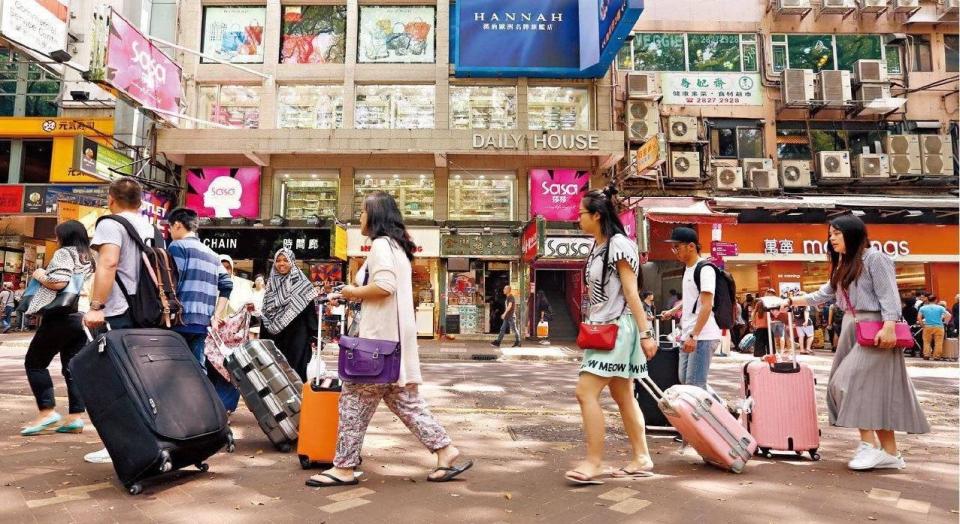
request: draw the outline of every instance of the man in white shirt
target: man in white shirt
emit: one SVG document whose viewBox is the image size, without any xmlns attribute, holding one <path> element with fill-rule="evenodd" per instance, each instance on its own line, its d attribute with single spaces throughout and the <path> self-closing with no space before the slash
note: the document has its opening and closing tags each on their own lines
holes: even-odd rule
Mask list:
<svg viewBox="0 0 960 524">
<path fill-rule="evenodd" d="M 667 241 L 673 245 L 672 250 L 680 261 L 686 266 L 682 282 L 682 300 L 673 309 L 662 312 L 662 318 L 667 319 L 678 310 L 682 310 L 681 323 L 682 350 L 679 362 L 679 379 L 682 384 L 692 385 L 707 389 L 707 382 L 712 356 L 721 343 L 722 333 L 714 318 L 713 309 L 717 275 L 713 265 L 699 263 L 703 260 L 700 253 L 701 246 L 696 231 L 685 227 L 676 227 Z M 699 290 L 696 283 L 696 272 L 699 265 Z"/>
</svg>

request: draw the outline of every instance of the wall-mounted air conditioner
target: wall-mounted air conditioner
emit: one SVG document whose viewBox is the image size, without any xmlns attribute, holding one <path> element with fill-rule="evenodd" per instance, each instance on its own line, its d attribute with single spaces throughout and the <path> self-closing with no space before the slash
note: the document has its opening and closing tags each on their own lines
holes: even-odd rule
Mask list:
<svg viewBox="0 0 960 524">
<path fill-rule="evenodd" d="M 738 190 L 744 188 L 744 180 L 742 168 L 730 166 L 717 166 L 715 169 L 715 176 L 717 189 L 724 190 Z"/>
<path fill-rule="evenodd" d="M 626 132 L 629 142 L 642 143 L 656 136 L 659 132 L 660 117 L 659 110 L 659 105 L 657 102 L 645 100 L 627 100 L 626 105 Z"/>
<path fill-rule="evenodd" d="M 670 116 L 668 122 L 669 142 L 676 143 L 685 143 L 696 142 L 698 138 L 698 130 L 699 126 L 697 117 L 683 116 Z"/>
<path fill-rule="evenodd" d="M 856 100 L 868 102 L 878 99 L 891 99 L 890 88 L 889 84 L 862 84 L 857 87 L 856 96 Z"/>
<path fill-rule="evenodd" d="M 920 143 L 918 135 L 889 135 L 884 138 L 884 151 L 888 154 L 891 176 L 913 176 L 920 175 L 922 171 L 920 152 Z"/>
<path fill-rule="evenodd" d="M 808 69 L 787 69 L 782 72 L 781 83 L 781 100 L 785 105 L 806 104 L 816 96 L 815 91 L 815 76 L 812 70 Z"/>
<path fill-rule="evenodd" d="M 787 15 L 801 15 L 806 13 L 811 7 L 811 0 L 775 0 L 777 1 L 776 5 L 778 14 Z"/>
<path fill-rule="evenodd" d="M 888 81 L 888 77 L 886 64 L 881 60 L 875 60 L 861 59 L 854 62 L 853 75 L 853 79 L 855 83 L 883 83 Z"/>
<path fill-rule="evenodd" d="M 890 174 L 889 163 L 889 157 L 885 154 L 871 154 L 866 153 L 855 156 L 853 165 L 856 176 L 866 179 L 889 178 Z"/>
<path fill-rule="evenodd" d="M 699 180 L 701 176 L 700 153 L 698 152 L 678 151 L 671 151 L 671 178 L 681 180 L 685 180 L 690 179 L 695 180 Z"/>
<path fill-rule="evenodd" d="M 936 176 L 953 175 L 953 156 L 951 148 L 951 140 L 950 135 L 919 135 L 922 165 L 922 174 Z"/>
<path fill-rule="evenodd" d="M 883 11 L 889 4 L 889 0 L 860 0 L 860 8 L 862 12 L 873 13 L 877 13 Z"/>
<path fill-rule="evenodd" d="M 850 156 L 848 151 L 822 151 L 817 154 L 820 178 L 823 179 L 851 179 L 851 169 Z"/>
<path fill-rule="evenodd" d="M 648 97 L 658 93 L 655 75 L 650 73 L 629 73 L 626 77 L 627 98 L 637 98 Z"/>
<path fill-rule="evenodd" d="M 847 101 L 852 100 L 851 81 L 851 76 L 849 71 L 843 70 L 824 70 L 819 73 L 819 89 L 817 99 L 829 107 L 843 107 Z"/>
<path fill-rule="evenodd" d="M 843 13 L 856 8 L 856 0 L 822 0 L 822 8 L 825 13 Z"/>
<path fill-rule="evenodd" d="M 759 191 L 774 191 L 779 189 L 779 181 L 777 172 L 771 169 L 758 169 L 752 171 L 746 178 L 750 188 Z"/>
<path fill-rule="evenodd" d="M 941 0 L 943 14 L 957 14 L 960 10 L 960 0 Z"/>
<path fill-rule="evenodd" d="M 919 0 L 892 0 L 893 8 L 894 13 L 908 13 L 913 11 L 919 8 Z"/>
<path fill-rule="evenodd" d="M 746 158 L 741 161 L 745 177 L 749 178 L 750 174 L 755 170 L 773 170 L 774 168 L 772 160 L 767 158 Z"/>
<path fill-rule="evenodd" d="M 807 188 L 812 186 L 812 179 L 811 174 L 810 161 L 800 160 L 780 160 L 780 172 L 782 183 L 784 188 Z"/>
</svg>

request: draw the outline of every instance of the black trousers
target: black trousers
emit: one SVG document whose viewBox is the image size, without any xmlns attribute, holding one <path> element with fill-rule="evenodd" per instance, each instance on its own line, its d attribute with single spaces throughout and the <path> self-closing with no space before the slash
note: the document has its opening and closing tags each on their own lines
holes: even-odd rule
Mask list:
<svg viewBox="0 0 960 524">
<path fill-rule="evenodd" d="M 38 409 L 52 409 L 56 405 L 53 382 L 48 367 L 56 355 L 60 354 L 62 374 L 66 382 L 69 402 L 69 413 L 73 414 L 85 412 L 85 407 L 74 383 L 68 366 L 70 361 L 87 342 L 81 326 L 82 314 L 75 313 L 68 315 L 56 315 L 43 317 L 26 353 L 25 360 L 25 367 L 29 384 L 37 403 Z"/>
<path fill-rule="evenodd" d="M 303 382 L 307 382 L 306 377 L 307 367 L 312 356 L 312 344 L 316 342 L 318 330 L 318 317 L 315 309 L 312 304 L 306 308 L 280 332 L 275 334 L 271 333 L 264 326 L 261 331 L 261 338 L 272 340 L 280 351 L 286 358 L 290 366 L 300 377 Z"/>
<path fill-rule="evenodd" d="M 769 328 L 757 328 L 754 332 L 755 339 L 754 350 L 754 357 L 763 357 L 769 352 Z"/>
</svg>

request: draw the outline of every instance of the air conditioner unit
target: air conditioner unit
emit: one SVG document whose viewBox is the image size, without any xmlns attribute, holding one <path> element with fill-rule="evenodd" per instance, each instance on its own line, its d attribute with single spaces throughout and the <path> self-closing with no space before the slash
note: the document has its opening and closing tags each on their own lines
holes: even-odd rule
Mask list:
<svg viewBox="0 0 960 524">
<path fill-rule="evenodd" d="M 889 4 L 889 0 L 860 0 L 860 5 L 861 11 L 871 13 L 871 12 L 876 13 L 883 11 Z"/>
<path fill-rule="evenodd" d="M 893 9 L 894 13 L 902 13 L 906 12 L 908 13 L 913 11 L 919 9 L 919 0 L 892 0 L 893 4 Z"/>
<path fill-rule="evenodd" d="M 890 87 L 888 84 L 862 84 L 857 88 L 856 95 L 856 99 L 860 101 L 870 101 L 878 99 L 886 99 L 891 98 Z"/>
<path fill-rule="evenodd" d="M 647 73 L 629 73 L 626 77 L 627 98 L 639 98 L 649 96 L 658 93 L 655 75 Z"/>
<path fill-rule="evenodd" d="M 861 178 L 889 178 L 890 174 L 889 163 L 889 157 L 885 154 L 868 154 L 864 153 L 855 157 L 854 166 L 855 175 Z"/>
<path fill-rule="evenodd" d="M 942 5 L 944 14 L 957 14 L 960 10 L 960 0 L 942 0 Z"/>
<path fill-rule="evenodd" d="M 889 135 L 884 138 L 884 151 L 888 154 L 891 176 L 915 176 L 921 174 L 920 142 L 918 135 Z"/>
<path fill-rule="evenodd" d="M 780 173 L 783 187 L 788 188 L 806 188 L 812 186 L 812 181 L 810 165 L 810 161 L 800 160 L 780 160 Z"/>
<path fill-rule="evenodd" d="M 927 175 L 949 175 L 953 174 L 953 155 L 951 149 L 950 135 L 920 135 L 921 159 L 922 174 Z"/>
<path fill-rule="evenodd" d="M 850 156 L 848 151 L 820 151 L 817 155 L 821 179 L 851 179 L 851 171 Z"/>
<path fill-rule="evenodd" d="M 646 141 L 655 136 L 659 132 L 660 116 L 658 103 L 652 101 L 640 100 L 628 100 L 626 103 L 626 129 L 627 139 L 631 142 L 636 142 L 641 143 Z"/>
<path fill-rule="evenodd" d="M 681 116 L 671 116 L 668 121 L 669 129 L 669 142 L 678 143 L 683 143 L 696 142 L 698 138 L 698 128 L 699 126 L 697 117 Z"/>
<path fill-rule="evenodd" d="M 737 190 L 744 188 L 744 180 L 742 168 L 738 167 L 725 166 L 715 167 L 715 176 L 717 189 L 726 190 Z"/>
<path fill-rule="evenodd" d="M 848 101 L 852 99 L 851 82 L 851 76 L 849 71 L 843 70 L 824 70 L 819 73 L 819 93 L 818 100 L 830 107 L 842 107 Z"/>
<path fill-rule="evenodd" d="M 766 158 L 746 158 L 742 160 L 743 172 L 748 179 L 754 170 L 773 170 L 773 160 Z"/>
<path fill-rule="evenodd" d="M 753 171 L 746 177 L 751 188 L 760 191 L 774 191 L 779 189 L 779 181 L 777 173 L 776 171 L 765 169 L 759 169 Z"/>
<path fill-rule="evenodd" d="M 787 69 L 783 71 L 781 79 L 781 98 L 784 105 L 801 104 L 806 104 L 815 97 L 815 89 L 814 74 L 812 70 L 808 69 Z"/>
<path fill-rule="evenodd" d="M 793 15 L 804 14 L 811 8 L 811 0 L 777 0 L 777 9 L 779 14 Z"/>
<path fill-rule="evenodd" d="M 698 152 L 676 151 L 671 151 L 671 177 L 674 179 L 686 179 L 699 180 L 701 176 L 700 154 Z"/>
<path fill-rule="evenodd" d="M 859 83 L 883 83 L 888 81 L 886 64 L 880 60 L 872 60 L 863 59 L 855 61 L 853 71 L 854 82 Z"/>
<path fill-rule="evenodd" d="M 856 8 L 855 0 L 822 0 L 822 6 L 824 11 L 828 13 L 837 11 L 842 12 Z"/>
</svg>

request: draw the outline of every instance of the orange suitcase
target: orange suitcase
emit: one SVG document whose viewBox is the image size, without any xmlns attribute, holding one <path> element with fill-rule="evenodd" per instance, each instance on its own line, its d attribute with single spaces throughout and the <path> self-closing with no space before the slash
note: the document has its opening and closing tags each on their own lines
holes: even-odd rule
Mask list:
<svg viewBox="0 0 960 524">
<path fill-rule="evenodd" d="M 297 450 L 302 468 L 307 469 L 314 467 L 331 467 L 334 458 L 337 444 L 339 418 L 338 405 L 340 396 L 341 384 L 339 380 L 334 380 L 330 387 L 323 388 L 317 380 L 312 380 L 303 386 L 303 396 L 300 415 L 299 434 Z"/>
</svg>

